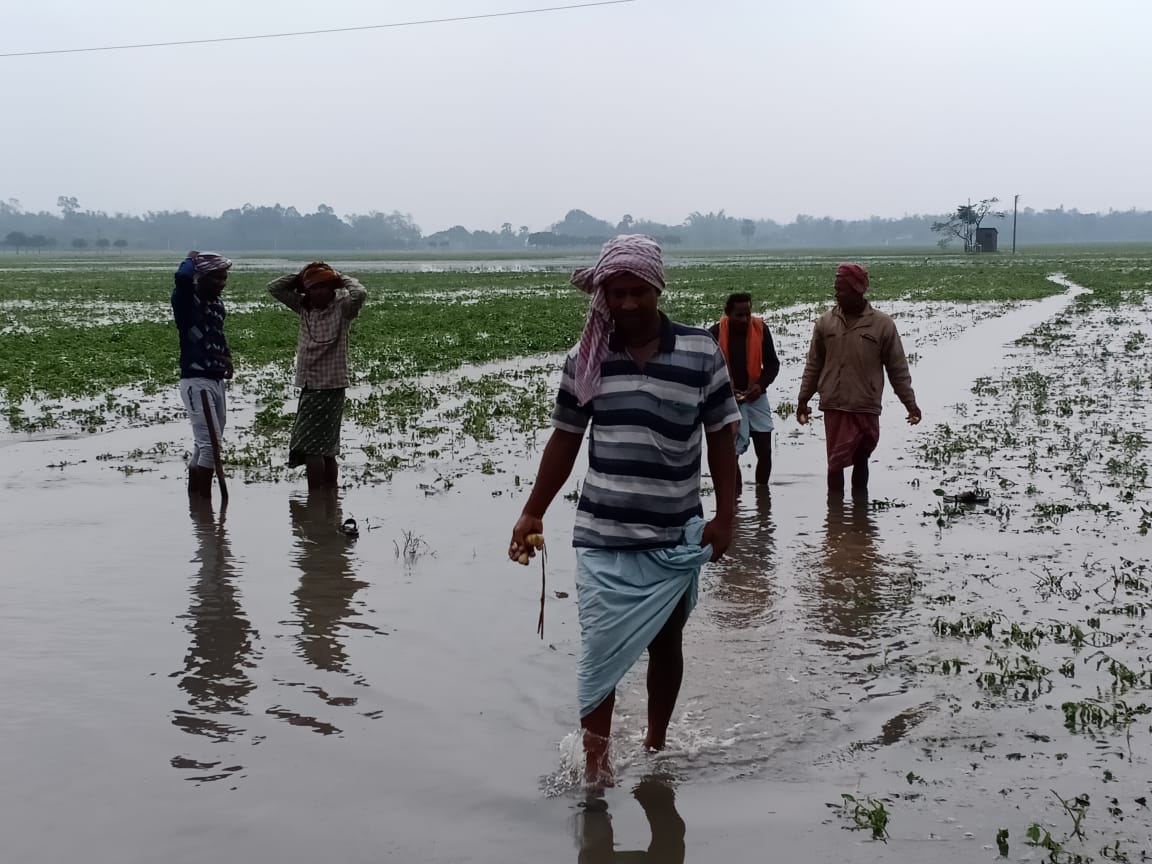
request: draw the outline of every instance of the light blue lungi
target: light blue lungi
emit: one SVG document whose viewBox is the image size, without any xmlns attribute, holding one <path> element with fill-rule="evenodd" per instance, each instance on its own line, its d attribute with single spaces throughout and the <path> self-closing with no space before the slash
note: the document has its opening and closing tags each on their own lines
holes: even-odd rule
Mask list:
<svg viewBox="0 0 1152 864">
<path fill-rule="evenodd" d="M 682 598 L 687 597 L 687 613 L 691 613 L 696 603 L 701 569 L 712 556 L 711 546 L 700 546 L 705 520 L 697 516 L 686 524 L 681 545 L 669 548 L 641 551 L 583 548 L 576 549 L 577 568 L 575 580 L 582 640 L 582 651 L 578 666 L 578 699 L 580 716 L 585 717 L 608 697 L 667 622 Z"/>
<path fill-rule="evenodd" d="M 748 402 L 738 403 L 741 417 L 737 433 L 736 444 L 737 455 L 743 455 L 749 448 L 752 432 L 772 432 L 774 428 L 774 422 L 771 406 L 766 394 L 762 394 L 755 402 Z"/>
</svg>

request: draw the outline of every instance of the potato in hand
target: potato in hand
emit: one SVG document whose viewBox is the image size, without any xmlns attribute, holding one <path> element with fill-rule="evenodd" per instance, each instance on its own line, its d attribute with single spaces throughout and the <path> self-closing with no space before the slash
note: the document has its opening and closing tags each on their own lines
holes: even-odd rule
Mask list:
<svg viewBox="0 0 1152 864">
<path fill-rule="evenodd" d="M 534 549 L 543 549 L 545 544 L 543 534 L 534 533 L 526 536 L 525 539 L 526 544 L 523 548 L 514 540 L 510 546 L 509 557 L 523 565 L 527 565 L 534 554 Z"/>
</svg>

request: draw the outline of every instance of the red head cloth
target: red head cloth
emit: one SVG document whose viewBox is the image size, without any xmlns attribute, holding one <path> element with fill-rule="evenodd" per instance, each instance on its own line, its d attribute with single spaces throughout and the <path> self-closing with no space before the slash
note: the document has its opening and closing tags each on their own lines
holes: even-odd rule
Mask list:
<svg viewBox="0 0 1152 864">
<path fill-rule="evenodd" d="M 853 263 L 846 263 L 839 266 L 836 272 L 836 282 L 843 281 L 851 288 L 862 295 L 867 291 L 869 284 L 869 277 L 867 272 L 861 265 Z"/>
<path fill-rule="evenodd" d="M 571 278 L 572 284 L 592 296 L 584 330 L 581 337 L 576 360 L 576 393 L 579 404 L 584 405 L 598 394 L 600 386 L 600 366 L 608 351 L 608 341 L 612 325 L 603 285 L 612 276 L 628 273 L 640 278 L 662 293 L 665 286 L 661 248 L 655 239 L 645 235 L 618 235 L 603 245 L 600 258 L 595 266 L 576 271 Z"/>
</svg>

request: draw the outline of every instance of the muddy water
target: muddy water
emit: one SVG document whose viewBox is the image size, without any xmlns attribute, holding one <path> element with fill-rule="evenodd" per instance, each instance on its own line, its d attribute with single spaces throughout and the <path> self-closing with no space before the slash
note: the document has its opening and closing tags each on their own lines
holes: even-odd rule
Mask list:
<svg viewBox="0 0 1152 864">
<path fill-rule="evenodd" d="M 78 433 L 107 432 L 130 425 L 141 429 L 183 416 L 183 406 L 172 387 L 150 388 L 144 394 L 138 387 L 123 387 L 97 397 L 45 401 L 28 398 L 18 406 L 22 420 L 17 430 L 7 418 L 0 417 L 0 448 L 32 436 L 42 440 Z M 493 374 L 506 381 L 521 379 L 521 386 L 541 382 L 550 391 L 555 387 L 563 354 L 511 359 L 475 366 L 449 373 L 437 372 L 396 382 L 398 386 L 414 386 L 436 391 L 435 407 L 420 420 L 427 426 L 445 427 L 451 438 L 459 438 L 459 417 L 450 422 L 444 410 L 461 401 L 456 397 L 468 395 L 460 383 Z M 910 362 L 916 363 L 924 352 L 971 330 L 976 325 L 999 317 L 1016 305 L 1008 303 L 968 304 L 943 303 L 931 305 L 897 301 L 884 306 L 898 320 L 910 352 Z M 811 333 L 811 321 L 825 310 L 826 305 L 805 303 L 766 313 L 784 369 L 776 397 L 777 401 L 792 399 Z M 229 425 L 234 432 L 251 428 L 258 402 L 268 403 L 280 392 L 291 394 L 289 370 L 279 363 L 260 368 L 244 367 L 229 389 Z M 348 446 L 355 449 L 369 441 L 375 448 L 392 448 L 396 445 L 375 428 L 361 429 L 349 426 Z M 136 446 L 151 447 L 157 444 L 157 433 L 163 433 L 165 449 L 183 447 L 182 429 L 173 428 L 150 433 Z M 348 396 L 362 400 L 374 395 L 371 385 L 353 387 Z M 436 441 L 440 449 L 455 450 L 455 440 Z M 295 410 L 294 397 L 285 400 L 285 411 Z M 228 442 L 233 445 L 246 436 L 231 434 Z M 159 307 L 144 314 L 168 315 Z M 268 445 L 264 440 L 252 442 L 260 449 Z"/>
<path fill-rule="evenodd" d="M 484 483 L 464 485 L 455 501 L 422 496 L 414 484 L 351 492 L 335 504 L 284 488 L 238 487 L 226 514 L 189 513 L 176 474 L 119 479 L 79 468 L 51 480 L 15 482 L 6 489 L 4 607 L 2 685 L 11 705 L 2 723 L 3 816 L 8 860 L 28 862 L 198 860 L 307 861 L 336 852 L 341 860 L 499 861 L 511 850 L 528 860 L 575 860 L 574 822 L 583 799 L 567 787 L 561 745 L 572 730 L 572 671 L 577 638 L 572 600 L 550 600 L 543 644 L 535 637 L 537 574 L 501 564 L 492 550 L 504 545 L 514 505 L 493 498 Z M 740 861 L 767 818 L 804 848 L 811 842 L 852 849 L 859 838 L 802 819 L 790 783 L 803 779 L 809 816 L 838 794 L 832 783 L 813 781 L 792 748 L 818 753 L 834 730 L 810 729 L 811 696 L 795 689 L 768 700 L 790 670 L 803 675 L 790 650 L 771 660 L 763 651 L 775 613 L 762 562 L 717 576 L 717 603 L 705 605 L 689 639 L 690 672 L 669 755 L 651 763 L 640 755 L 639 679 L 622 688 L 619 759 L 626 784 L 652 771 L 687 785 L 678 801 L 692 851 L 738 831 L 727 860 Z M 645 848 L 643 811 L 626 788 L 607 796 L 619 842 Z M 555 554 L 549 572 L 550 590 L 573 591 L 568 556 Z M 395 549 L 415 529 L 434 551 L 407 562 Z M 744 775 L 761 778 L 753 788 L 763 802 L 749 807 L 745 791 L 715 784 Z M 350 543 L 336 528 L 348 513 L 359 519 L 360 539 Z M 558 506 L 555 523 L 571 517 L 571 507 Z M 599 831 L 595 812 L 581 830 Z"/>
<path fill-rule="evenodd" d="M 906 664 L 961 651 L 931 638 L 932 599 L 947 591 L 974 603 L 988 571 L 1007 575 L 1000 598 L 1005 612 L 1029 608 L 1022 591 L 1034 581 L 1021 559 L 1083 556 L 1082 546 L 1061 554 L 1051 534 L 997 533 L 995 519 L 944 531 L 920 514 L 934 503 L 930 475 L 915 466 L 914 437 L 889 408 L 869 501 L 829 502 L 822 491 L 822 430 L 780 422 L 771 495 L 744 490 L 736 545 L 727 561 L 706 571 L 702 601 L 686 632 L 686 678 L 667 753 L 654 758 L 641 753 L 644 713 L 642 666 L 620 688 L 614 745 L 621 786 L 588 800 L 574 783 L 574 669 L 578 640 L 567 533 L 575 505 L 560 498 L 551 513 L 545 640 L 535 637 L 540 573 L 502 561 L 508 533 L 538 453 L 507 457 L 497 475 L 468 474 L 446 490 L 426 472 L 398 472 L 391 483 L 310 499 L 297 484 L 234 484 L 228 512 L 189 512 L 174 455 L 128 477 L 94 457 L 154 441 L 156 429 L 6 446 L 10 471 L 0 485 L 3 602 L 0 611 L 0 684 L 9 706 L 0 723 L 0 819 L 6 862 L 276 861 L 612 861 L 611 851 L 648 850 L 649 861 L 768 861 L 767 843 L 782 861 L 990 861 L 997 829 L 1012 828 L 1014 860 L 1025 860 L 1022 829 L 1051 814 L 1043 798 L 1050 785 L 1075 795 L 1070 779 L 1087 773 L 1102 742 L 1061 740 L 1048 747 L 1026 736 L 1061 731 L 1046 713 L 970 711 L 968 691 L 946 677 L 908 674 Z M 1007 342 L 1060 311 L 1060 301 L 1045 301 L 969 330 L 962 350 L 987 368 L 967 378 L 946 355 L 956 341 L 930 347 L 913 373 L 930 421 L 939 418 L 1008 353 Z M 828 807 L 844 793 L 883 795 L 892 814 L 889 845 L 874 843 Z M 1132 800 L 1148 776 L 1145 736 L 1114 786 Z M 1071 754 L 1030 765 L 989 756 L 1045 749 Z M 777 391 L 792 394 L 798 369 L 788 366 Z M 361 535 L 350 541 L 337 527 L 351 515 Z"/>
</svg>

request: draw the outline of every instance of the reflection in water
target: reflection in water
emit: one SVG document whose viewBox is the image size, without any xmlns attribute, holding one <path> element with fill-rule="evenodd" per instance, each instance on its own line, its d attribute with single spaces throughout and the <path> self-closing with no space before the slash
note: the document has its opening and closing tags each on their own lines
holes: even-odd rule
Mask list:
<svg viewBox="0 0 1152 864">
<path fill-rule="evenodd" d="M 191 597 L 186 628 L 191 640 L 178 686 L 186 693 L 190 710 L 175 710 L 172 723 L 183 731 L 219 742 L 233 741 L 243 730 L 220 720 L 219 715 L 247 716 L 246 699 L 256 686 L 244 671 L 255 666 L 254 643 L 259 637 L 244 614 L 240 602 L 240 594 L 233 581 L 238 572 L 234 565 L 223 514 L 217 523 L 210 503 L 197 502 L 190 510 L 197 550 L 194 560 L 200 566 L 190 590 Z M 177 756 L 172 765 L 180 768 L 213 769 L 220 763 L 200 763 Z M 238 770 L 238 766 L 223 771 L 214 777 L 200 776 L 198 780 L 217 779 Z"/>
<path fill-rule="evenodd" d="M 846 500 L 835 496 L 829 496 L 824 549 L 818 589 L 820 595 L 818 612 L 827 633 L 846 638 L 866 638 L 872 634 L 885 610 L 886 586 L 881 584 L 885 563 L 876 546 L 877 532 L 866 495 L 857 494 Z"/>
<path fill-rule="evenodd" d="M 775 525 L 771 514 L 772 499 L 766 487 L 757 487 L 753 505 L 741 511 L 734 529 L 732 546 L 716 567 L 718 582 L 712 595 L 714 602 L 709 605 L 709 613 L 720 626 L 741 629 L 754 624 L 769 612 L 775 599 L 775 585 L 770 577 L 775 551 Z"/>
<path fill-rule="evenodd" d="M 348 619 L 359 616 L 353 606 L 354 595 L 367 584 L 354 578 L 349 553 L 349 540 L 340 529 L 343 517 L 336 490 L 316 490 L 301 498 L 294 498 L 289 501 L 291 523 L 296 539 L 294 559 L 300 571 L 300 583 L 294 594 L 295 606 L 299 613 L 298 651 L 307 662 L 321 671 L 347 672 L 348 659 L 340 632 L 343 627 L 352 626 Z M 359 624 L 362 629 L 373 629 L 369 625 Z"/>
<path fill-rule="evenodd" d="M 877 547 L 880 540 L 873 509 L 865 492 L 849 497 L 829 496 L 824 541 L 815 570 L 815 584 L 806 587 L 821 633 L 816 640 L 827 651 L 838 655 L 833 662 L 845 681 L 858 685 L 845 687 L 840 694 L 849 697 L 843 729 L 854 738 L 844 750 L 824 755 L 827 760 L 904 740 L 934 707 L 930 693 L 926 701 L 910 705 L 916 683 L 900 671 L 906 658 L 908 626 L 901 619 L 912 609 L 918 583 L 915 578 L 916 556 L 912 553 L 899 557 L 882 554 Z M 889 660 L 894 662 L 891 672 L 887 671 Z"/>
<path fill-rule="evenodd" d="M 685 857 L 685 824 L 675 806 L 675 791 L 671 785 L 655 777 L 645 777 L 632 793 L 643 809 L 649 825 L 651 838 L 647 851 L 616 851 L 611 816 L 603 798 L 596 795 L 589 795 L 579 819 L 579 864 L 678 864 L 683 864 Z"/>
<path fill-rule="evenodd" d="M 293 560 L 300 572 L 299 584 L 293 594 L 298 617 L 286 624 L 298 628 L 296 653 L 318 671 L 348 674 L 348 660 L 341 630 L 354 625 L 367 630 L 377 629 L 365 624 L 354 624 L 349 620 L 359 614 L 354 610 L 353 597 L 367 584 L 353 578 L 349 547 L 351 540 L 341 530 L 342 512 L 337 491 L 333 489 L 310 490 L 306 496 L 290 498 L 289 515 L 295 542 Z M 266 713 L 293 726 L 301 727 L 322 735 L 339 735 L 342 730 L 331 723 L 300 712 L 288 705 L 276 704 L 267 708 Z M 359 701 L 354 697 L 330 695 L 321 685 L 298 682 L 280 681 L 289 688 L 300 688 L 330 706 L 353 706 Z M 361 679 L 355 678 L 354 683 L 365 684 Z"/>
</svg>

